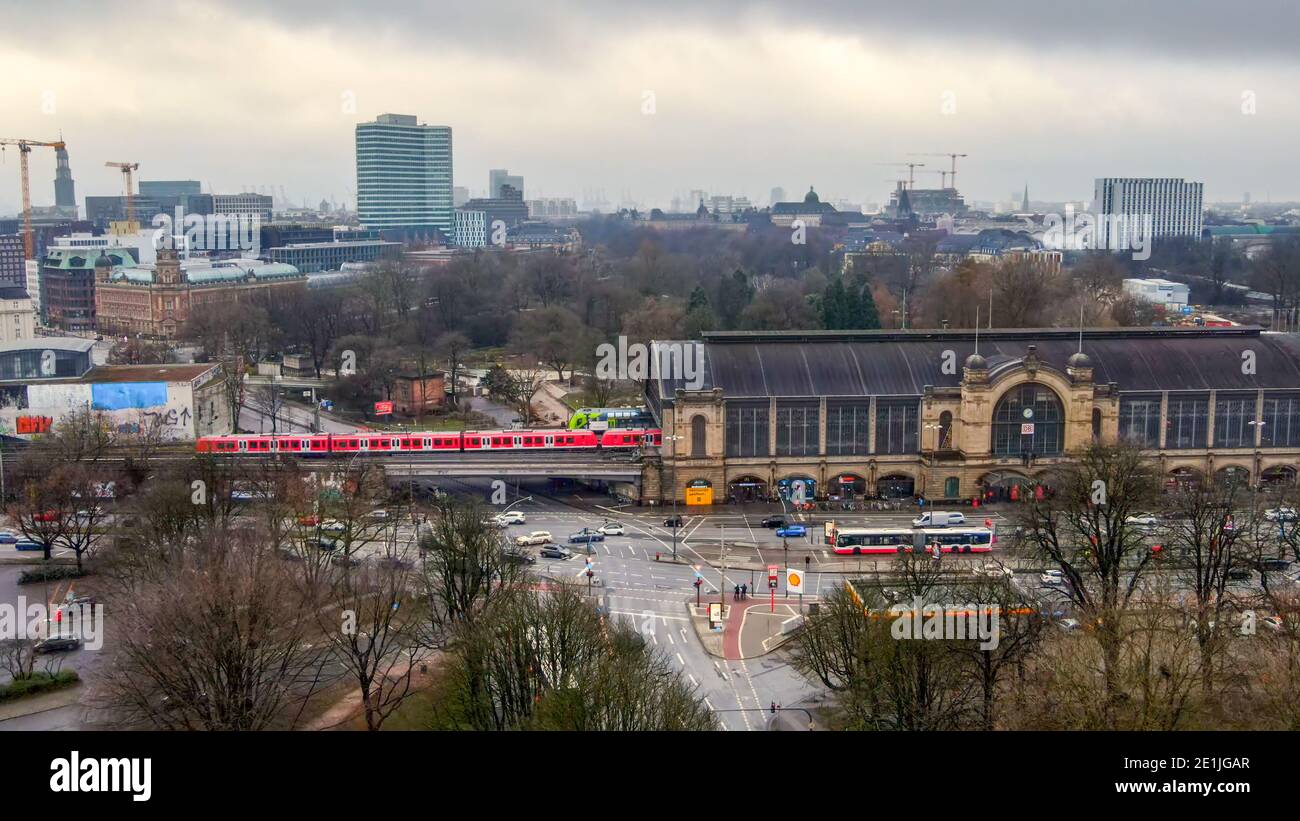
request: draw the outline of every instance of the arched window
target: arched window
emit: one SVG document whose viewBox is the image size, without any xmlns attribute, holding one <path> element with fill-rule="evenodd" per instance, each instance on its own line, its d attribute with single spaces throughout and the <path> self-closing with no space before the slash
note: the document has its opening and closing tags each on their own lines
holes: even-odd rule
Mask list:
<svg viewBox="0 0 1300 821">
<path fill-rule="evenodd" d="M 1059 454 L 1063 450 L 1064 418 L 1062 404 L 1054 392 L 1045 386 L 1031 383 L 1016 387 L 1004 394 L 995 408 L 993 419 L 992 448 L 995 456 L 1018 456 L 1022 454 L 1049 455 Z"/>
<path fill-rule="evenodd" d="M 948 411 L 941 412 L 939 420 L 939 438 L 938 449 L 943 450 L 951 449 L 952 445 L 952 413 Z"/>
<path fill-rule="evenodd" d="M 704 416 L 696 414 L 691 421 L 691 455 L 694 457 L 703 457 L 707 455 L 706 448 L 706 444 L 707 422 Z"/>
</svg>

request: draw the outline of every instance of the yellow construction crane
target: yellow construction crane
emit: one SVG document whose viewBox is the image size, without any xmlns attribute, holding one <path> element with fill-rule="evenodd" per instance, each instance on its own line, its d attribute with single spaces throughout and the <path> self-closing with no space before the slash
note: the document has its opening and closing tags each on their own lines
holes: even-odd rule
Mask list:
<svg viewBox="0 0 1300 821">
<path fill-rule="evenodd" d="M 51 147 L 57 151 L 66 148 L 64 141 L 42 141 L 23 139 L 0 138 L 0 151 L 7 145 L 17 145 L 20 155 L 21 196 L 23 215 L 25 259 L 33 259 L 35 255 L 34 239 L 31 216 L 29 173 L 29 163 L 28 156 L 33 147 Z"/>
<path fill-rule="evenodd" d="M 121 170 L 124 177 L 126 196 L 126 213 L 129 230 L 134 230 L 135 224 L 134 196 L 133 191 L 133 174 L 139 167 L 139 163 L 113 162 L 105 162 L 106 167 L 115 167 Z"/>
<path fill-rule="evenodd" d="M 926 153 L 912 152 L 912 156 L 937 156 L 949 157 L 951 160 L 951 168 L 949 172 L 952 187 L 955 188 L 955 179 L 956 171 L 955 167 L 957 157 L 966 158 L 968 155 L 964 153 Z"/>
</svg>

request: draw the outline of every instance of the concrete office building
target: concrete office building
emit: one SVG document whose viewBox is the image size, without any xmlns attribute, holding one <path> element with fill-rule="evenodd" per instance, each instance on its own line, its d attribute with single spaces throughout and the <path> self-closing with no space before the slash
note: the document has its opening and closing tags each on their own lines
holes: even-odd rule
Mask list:
<svg viewBox="0 0 1300 821">
<path fill-rule="evenodd" d="M 1133 247 L 1136 240 L 1134 220 L 1151 219 L 1151 238 L 1187 237 L 1200 238 L 1202 230 L 1203 184 L 1176 178 L 1098 178 L 1095 182 L 1093 212 L 1098 220 L 1096 247 L 1117 250 Z M 1117 217 L 1125 217 L 1125 225 L 1114 224 Z"/>
<path fill-rule="evenodd" d="M 375 121 L 356 124 L 357 216 L 364 227 L 382 229 L 402 229 L 416 235 L 423 230 L 436 229 L 443 237 L 450 238 L 454 229 L 452 181 L 452 129 L 448 126 L 420 125 L 414 115 L 382 114 Z"/>
</svg>

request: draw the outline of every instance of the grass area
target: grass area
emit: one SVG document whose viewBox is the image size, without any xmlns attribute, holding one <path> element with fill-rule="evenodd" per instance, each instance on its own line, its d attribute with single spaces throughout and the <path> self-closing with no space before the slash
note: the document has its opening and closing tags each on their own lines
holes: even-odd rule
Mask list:
<svg viewBox="0 0 1300 821">
<path fill-rule="evenodd" d="M 408 697 L 400 706 L 384 723 L 382 729 L 386 731 L 426 731 L 432 729 L 432 715 L 437 697 L 436 688 L 427 687 Z"/>
<path fill-rule="evenodd" d="M 0 686 L 0 703 L 8 702 L 24 697 L 57 690 L 72 686 L 81 681 L 75 670 L 63 670 L 55 674 L 42 671 L 35 672 L 28 678 L 15 680 Z"/>
</svg>

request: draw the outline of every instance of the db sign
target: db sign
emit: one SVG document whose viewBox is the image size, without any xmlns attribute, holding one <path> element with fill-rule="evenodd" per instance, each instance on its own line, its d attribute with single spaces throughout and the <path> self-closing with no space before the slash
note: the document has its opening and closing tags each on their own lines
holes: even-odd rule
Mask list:
<svg viewBox="0 0 1300 821">
<path fill-rule="evenodd" d="M 1021 435 L 1033 435 L 1035 431 L 1035 427 L 1034 423 L 1021 423 Z"/>
<path fill-rule="evenodd" d="M 394 403 L 391 401 L 383 401 L 374 403 L 375 415 L 392 415 L 394 411 Z"/>
<path fill-rule="evenodd" d="M 803 571 L 792 568 L 786 568 L 786 585 L 788 593 L 797 594 L 802 594 Z"/>
</svg>

